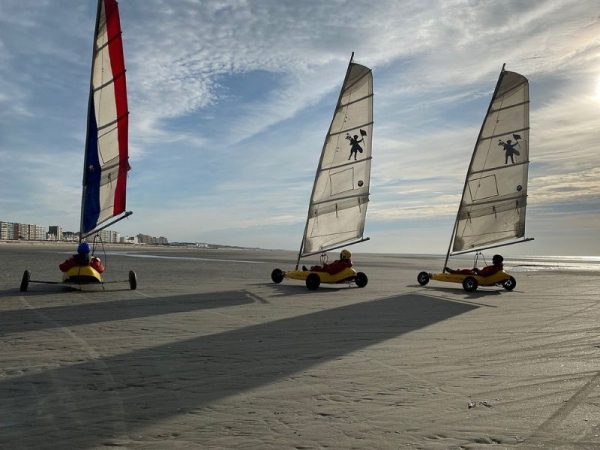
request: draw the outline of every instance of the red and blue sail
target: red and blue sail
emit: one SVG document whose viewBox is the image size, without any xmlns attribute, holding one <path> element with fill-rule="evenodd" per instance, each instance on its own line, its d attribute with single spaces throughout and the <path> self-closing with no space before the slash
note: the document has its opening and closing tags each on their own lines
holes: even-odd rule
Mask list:
<svg viewBox="0 0 600 450">
<path fill-rule="evenodd" d="M 99 0 L 94 42 L 85 151 L 81 224 L 81 235 L 89 234 L 104 222 L 123 213 L 126 207 L 126 191 L 127 173 L 129 169 L 128 158 L 128 112 L 125 67 L 118 4 L 116 0 Z"/>
</svg>

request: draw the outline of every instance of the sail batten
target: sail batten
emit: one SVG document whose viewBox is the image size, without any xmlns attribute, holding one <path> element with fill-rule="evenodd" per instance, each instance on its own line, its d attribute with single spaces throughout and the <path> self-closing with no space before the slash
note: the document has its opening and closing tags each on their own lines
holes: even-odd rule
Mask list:
<svg viewBox="0 0 600 450">
<path fill-rule="evenodd" d="M 373 96 L 373 94 L 369 94 L 361 98 L 345 103 L 340 105 L 337 109 L 339 109 L 350 105 L 354 103 L 356 103 L 365 99 Z"/>
<path fill-rule="evenodd" d="M 311 196 L 306 224 L 299 257 L 323 252 L 342 246 L 364 241 L 363 234 L 369 195 L 372 143 L 373 119 L 373 88 L 372 73 L 370 69 L 351 60 L 348 66 L 333 117 L 322 150 Z"/>
<path fill-rule="evenodd" d="M 517 73 L 502 70 L 477 139 L 467 174 L 451 240 L 447 255 L 453 255 L 484 248 L 491 248 L 504 245 L 509 245 L 510 241 L 524 237 L 527 200 L 527 192 L 529 157 L 529 84 L 525 77 Z"/>
<path fill-rule="evenodd" d="M 483 141 L 500 137 L 504 136 L 511 133 L 516 133 L 525 131 L 529 131 L 530 127 L 525 127 L 527 128 L 523 128 L 511 130 L 509 132 L 505 132 L 489 136 L 483 137 L 480 138 L 480 141 Z"/>
<path fill-rule="evenodd" d="M 93 46 L 84 167 L 80 236 L 90 233 L 101 224 L 124 213 L 126 205 L 126 184 L 129 167 L 128 160 L 128 115 L 126 77 L 118 4 L 116 0 L 99 0 Z"/>
<path fill-rule="evenodd" d="M 362 161 L 353 161 L 341 164 L 336 166 L 332 166 L 328 168 L 320 169 L 322 171 L 326 170 L 330 170 L 339 168 L 353 165 L 362 163 L 364 161 L 360 160 Z M 372 159 L 372 157 L 369 157 L 365 159 Z"/>
<path fill-rule="evenodd" d="M 530 102 L 528 101 L 524 101 L 524 102 L 512 105 L 491 110 L 492 114 L 494 112 L 502 111 L 513 108 L 523 106 L 521 105 L 527 104 Z"/>
<path fill-rule="evenodd" d="M 333 136 L 345 133 L 347 133 L 358 128 L 363 128 L 368 126 L 373 125 L 373 121 L 365 123 L 364 123 L 353 127 L 335 132 L 330 133 L 329 136 Z"/>
</svg>

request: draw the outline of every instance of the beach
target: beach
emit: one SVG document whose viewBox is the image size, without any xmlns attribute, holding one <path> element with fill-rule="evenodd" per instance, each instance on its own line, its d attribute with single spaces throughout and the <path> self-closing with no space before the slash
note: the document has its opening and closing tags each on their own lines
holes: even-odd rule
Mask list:
<svg viewBox="0 0 600 450">
<path fill-rule="evenodd" d="M 23 269 L 31 270 L 33 280 L 60 281 L 59 264 L 72 253 L 74 245 L 39 245 L 0 243 L 0 334 L 0 449 L 102 448 L 147 449 L 246 448 L 274 449 L 359 448 L 552 448 L 600 448 L 600 271 L 554 265 L 513 264 L 517 286 L 511 293 L 495 286 L 468 293 L 459 285 L 434 282 L 422 287 L 415 281 L 419 271 L 439 272 L 444 258 L 432 256 L 362 254 L 354 249 L 353 264 L 369 276 L 368 286 L 323 285 L 316 291 L 308 291 L 302 282 L 287 280 L 275 285 L 269 278 L 273 268 L 294 269 L 296 253 L 253 249 L 205 249 L 161 247 L 113 247 L 98 253 L 107 266 L 106 285 L 67 289 L 62 285 L 30 283 L 28 292 L 18 292 Z M 131 291 L 126 281 L 129 269 L 137 273 L 139 289 Z M 318 256 L 302 263 L 318 264 Z M 507 257 L 506 268 L 511 273 L 511 260 Z"/>
</svg>

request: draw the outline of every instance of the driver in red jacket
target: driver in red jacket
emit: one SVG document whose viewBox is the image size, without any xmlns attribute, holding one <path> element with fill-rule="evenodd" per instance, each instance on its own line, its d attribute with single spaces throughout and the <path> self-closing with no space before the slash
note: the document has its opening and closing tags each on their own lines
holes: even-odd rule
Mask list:
<svg viewBox="0 0 600 450">
<path fill-rule="evenodd" d="M 333 275 L 342 271 L 347 268 L 352 267 L 351 256 L 351 252 L 346 249 L 341 251 L 339 260 L 337 260 L 330 264 L 324 263 L 323 266 L 311 266 L 310 271 L 322 272 L 326 272 Z M 308 270 L 304 265 L 302 270 L 306 271 Z"/>
<path fill-rule="evenodd" d="M 59 267 L 62 272 L 66 272 L 70 269 L 77 266 L 90 266 L 98 272 L 103 273 L 105 269 L 99 257 L 91 256 L 90 258 L 90 250 L 89 245 L 85 242 L 81 242 L 77 248 L 77 254 L 71 257 L 59 265 Z"/>
</svg>

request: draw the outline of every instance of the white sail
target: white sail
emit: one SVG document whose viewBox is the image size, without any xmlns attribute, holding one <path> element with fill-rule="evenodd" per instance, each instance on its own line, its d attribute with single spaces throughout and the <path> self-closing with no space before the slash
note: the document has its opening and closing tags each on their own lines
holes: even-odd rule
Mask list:
<svg viewBox="0 0 600 450">
<path fill-rule="evenodd" d="M 346 243 L 353 243 L 362 239 L 369 196 L 373 122 L 373 84 L 372 73 L 369 68 L 355 63 L 351 60 L 348 67 L 330 128 L 325 139 L 310 202 L 307 221 L 301 249 L 301 256 L 323 252 Z"/>
<path fill-rule="evenodd" d="M 502 70 L 493 96 L 476 143 L 469 168 L 455 225 L 452 243 L 452 252 L 456 253 L 488 246 L 523 237 L 525 233 L 525 225 L 529 156 L 529 89 L 528 80 L 520 74 Z"/>
</svg>

